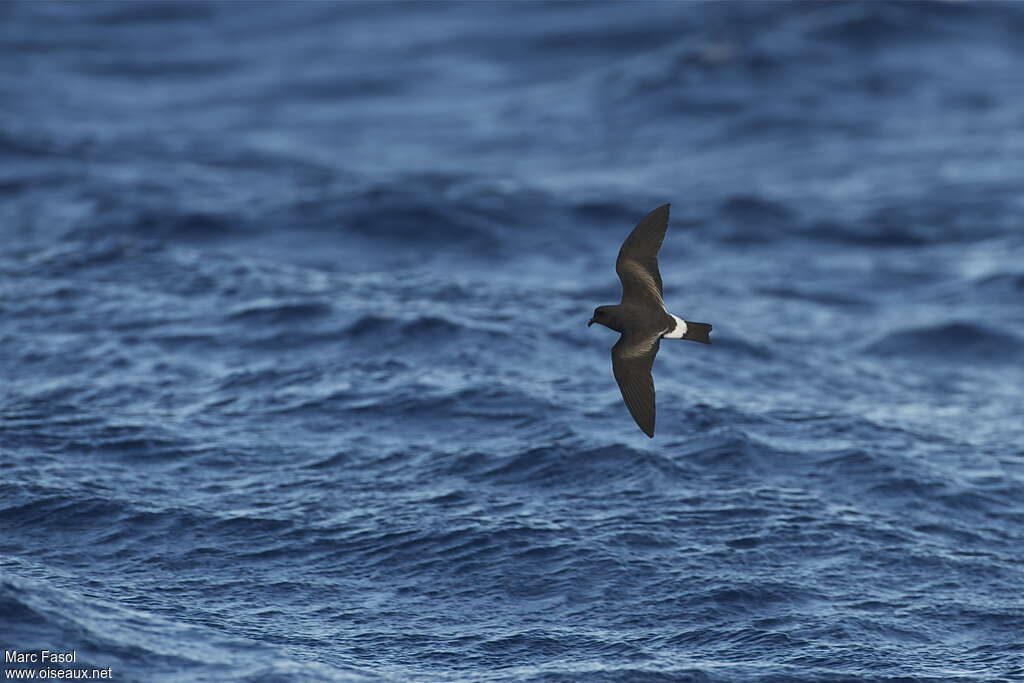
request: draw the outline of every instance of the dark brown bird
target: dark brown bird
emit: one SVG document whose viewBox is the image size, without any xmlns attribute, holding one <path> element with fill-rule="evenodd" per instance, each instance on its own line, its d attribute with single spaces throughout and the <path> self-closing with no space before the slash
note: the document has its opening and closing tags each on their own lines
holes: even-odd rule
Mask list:
<svg viewBox="0 0 1024 683">
<path fill-rule="evenodd" d="M 711 324 L 688 321 L 666 312 L 663 300 L 662 280 L 659 272 L 657 256 L 667 230 L 670 204 L 665 204 L 650 212 L 633 230 L 621 247 L 616 263 L 616 271 L 621 281 L 623 293 L 619 305 L 598 306 L 587 326 L 596 322 L 622 334 L 612 349 L 613 372 L 628 410 L 642 431 L 653 439 L 655 427 L 655 390 L 651 370 L 662 338 L 688 340 L 710 344 Z"/>
</svg>

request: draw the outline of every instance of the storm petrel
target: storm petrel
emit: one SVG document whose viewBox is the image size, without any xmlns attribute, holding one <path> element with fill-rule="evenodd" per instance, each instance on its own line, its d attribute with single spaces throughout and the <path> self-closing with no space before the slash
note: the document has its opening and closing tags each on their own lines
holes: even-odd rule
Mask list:
<svg viewBox="0 0 1024 683">
<path fill-rule="evenodd" d="M 624 401 L 630 413 L 642 431 L 653 439 L 655 426 L 655 389 L 651 372 L 661 339 L 681 339 L 710 344 L 711 324 L 688 321 L 668 313 L 664 307 L 662 281 L 659 271 L 657 257 L 667 229 L 670 204 L 665 204 L 655 209 L 639 222 L 622 245 L 616 261 L 616 271 L 622 283 L 622 296 L 619 305 L 598 306 L 587 326 L 596 322 L 622 334 L 612 349 L 612 369 Z"/>
</svg>

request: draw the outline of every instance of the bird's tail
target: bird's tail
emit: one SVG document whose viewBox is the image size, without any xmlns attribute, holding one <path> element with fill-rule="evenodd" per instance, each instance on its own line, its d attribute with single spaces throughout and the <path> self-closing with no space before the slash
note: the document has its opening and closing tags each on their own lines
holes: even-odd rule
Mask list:
<svg viewBox="0 0 1024 683">
<path fill-rule="evenodd" d="M 709 337 L 712 328 L 711 324 L 690 321 L 686 320 L 686 331 L 682 338 L 688 340 L 707 344 L 711 343 Z"/>
</svg>

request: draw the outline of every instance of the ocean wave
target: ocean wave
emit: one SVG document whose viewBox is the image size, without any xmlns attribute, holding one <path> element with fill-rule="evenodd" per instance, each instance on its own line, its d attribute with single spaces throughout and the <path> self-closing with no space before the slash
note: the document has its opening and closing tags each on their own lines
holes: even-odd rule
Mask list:
<svg viewBox="0 0 1024 683">
<path fill-rule="evenodd" d="M 18 652 L 75 652 L 77 659 L 73 664 L 48 665 L 40 663 L 26 666 L 31 669 L 110 669 L 122 681 L 180 681 L 186 676 L 195 681 L 223 680 L 223 676 L 242 681 L 295 680 L 365 681 L 369 679 L 355 670 L 297 661 L 276 649 L 257 648 L 254 642 L 198 625 L 177 622 L 162 615 L 111 604 L 101 604 L 81 593 L 40 582 L 21 579 L 0 583 L 0 603 L 9 617 L 0 626 L 0 637 L 18 644 Z M 204 643 L 201 651 L 167 644 L 193 640 Z M 148 672 L 144 675 L 134 674 L 141 668 Z"/>
<path fill-rule="evenodd" d="M 936 21 L 936 14 L 955 15 L 961 14 L 960 8 L 950 5 L 937 5 L 934 12 L 921 12 L 919 8 L 894 5 L 851 3 L 824 7 L 809 15 L 808 35 L 832 43 L 842 43 L 859 49 L 886 43 L 902 42 L 909 32 L 914 32 L 914 39 L 924 41 L 951 36 L 941 21 Z"/>
<path fill-rule="evenodd" d="M 418 243 L 437 245 L 451 245 L 484 250 L 497 246 L 498 242 L 491 232 L 492 222 L 483 207 L 474 207 L 469 196 L 457 201 L 447 198 L 455 179 L 443 176 L 427 175 L 396 179 L 386 184 L 377 184 L 345 198 L 339 212 L 339 223 L 344 232 L 375 240 L 386 240 L 407 245 Z"/>
<path fill-rule="evenodd" d="M 783 235 L 793 232 L 797 219 L 795 213 L 785 205 L 761 196 L 748 194 L 730 196 L 721 201 L 717 209 L 717 220 L 712 235 L 731 243 L 748 244 L 776 241 Z"/>
<path fill-rule="evenodd" d="M 250 302 L 240 309 L 230 314 L 230 319 L 248 323 L 267 324 L 290 324 L 295 322 L 328 316 L 333 312 L 333 308 L 329 302 L 321 301 L 301 301 L 285 302 L 270 300 Z"/>
<path fill-rule="evenodd" d="M 388 349 L 389 353 L 410 357 L 442 351 L 450 358 L 454 358 L 464 346 L 459 344 L 478 343 L 515 356 L 522 355 L 532 341 L 526 336 L 517 336 L 499 321 L 481 320 L 462 315 L 458 318 L 430 313 L 407 315 L 382 315 L 368 313 L 348 318 L 349 322 L 339 330 L 334 338 L 339 342 L 364 346 L 368 345 L 378 350 Z"/>
<path fill-rule="evenodd" d="M 423 315 L 404 320 L 397 318 L 369 314 L 360 317 L 345 328 L 345 336 L 352 338 L 375 338 L 383 340 L 398 340 L 403 342 L 409 340 L 419 340 L 436 336 L 457 336 L 463 333 L 472 331 L 471 327 L 440 316 L 430 315 Z"/>
<path fill-rule="evenodd" d="M 539 416 L 551 411 L 551 405 L 545 400 L 513 386 L 502 385 L 445 387 L 434 384 L 418 384 L 414 383 L 389 394 L 381 394 L 375 399 L 358 401 L 349 409 L 361 413 L 371 412 L 376 415 L 388 415 L 413 419 L 458 419 L 471 418 L 476 421 L 516 422 L 515 427 L 524 427 L 539 421 Z"/>
<path fill-rule="evenodd" d="M 184 79 L 197 80 L 208 79 L 217 79 L 229 73 L 238 66 L 238 62 L 225 59 L 184 59 L 178 60 L 163 58 L 137 58 L 130 60 L 119 60 L 100 57 L 91 57 L 82 60 L 76 67 L 82 74 L 97 77 L 114 77 L 132 80 L 143 78 L 159 78 L 163 80 Z"/>
<path fill-rule="evenodd" d="M 668 485 L 685 481 L 688 469 L 672 459 L 623 446 L 615 446 L 581 449 L 564 446 L 542 446 L 527 451 L 497 458 L 490 458 L 477 454 L 463 456 L 453 461 L 452 472 L 478 482 L 501 486 L 559 487 L 586 488 L 598 485 L 621 487 Z"/>
<path fill-rule="evenodd" d="M 180 6 L 173 3 L 153 3 L 145 6 L 138 6 L 130 4 L 116 5 L 112 7 L 90 8 L 82 14 L 82 18 L 105 26 L 115 27 L 126 25 L 135 27 L 145 24 L 155 24 L 161 26 L 176 23 L 192 23 L 209 19 L 215 15 L 216 10 L 211 6 Z"/>
<path fill-rule="evenodd" d="M 1004 271 L 977 277 L 966 283 L 969 288 L 977 292 L 988 295 L 1013 296 L 1019 296 L 1024 290 L 1024 272 L 1012 271 Z"/>
<path fill-rule="evenodd" d="M 802 287 L 797 284 L 792 285 L 760 287 L 759 291 L 766 295 L 782 299 L 791 299 L 811 302 L 829 307 L 846 308 L 856 308 L 869 307 L 873 305 L 869 298 L 837 288 L 825 289 L 811 289 Z"/>
<path fill-rule="evenodd" d="M 1016 362 L 1024 358 L 1024 341 L 1013 334 L 981 324 L 963 321 L 955 321 L 928 325 L 918 326 L 890 332 L 864 346 L 863 352 L 881 358 L 895 358 L 919 360 L 926 357 L 934 362 L 944 360 L 957 365 L 950 365 L 948 370 L 955 370 L 962 365 L 984 365 Z"/>
</svg>

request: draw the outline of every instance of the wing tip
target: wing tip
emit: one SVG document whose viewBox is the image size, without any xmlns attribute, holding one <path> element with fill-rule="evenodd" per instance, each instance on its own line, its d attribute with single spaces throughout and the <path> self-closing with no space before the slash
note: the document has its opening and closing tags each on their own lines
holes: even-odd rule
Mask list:
<svg viewBox="0 0 1024 683">
<path fill-rule="evenodd" d="M 642 415 L 633 415 L 634 421 L 643 433 L 649 438 L 653 439 L 655 434 L 655 418 L 654 409 L 652 406 L 650 413 Z"/>
</svg>

